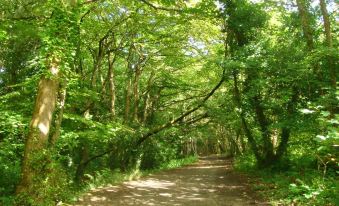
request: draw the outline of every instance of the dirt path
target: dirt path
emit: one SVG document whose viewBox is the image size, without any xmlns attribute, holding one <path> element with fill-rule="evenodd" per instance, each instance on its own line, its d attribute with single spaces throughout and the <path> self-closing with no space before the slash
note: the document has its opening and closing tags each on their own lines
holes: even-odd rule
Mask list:
<svg viewBox="0 0 339 206">
<path fill-rule="evenodd" d="M 117 186 L 113 186 L 97 189 L 90 192 L 83 196 L 75 205 L 78 206 L 100 206 L 117 205 L 124 206 L 133 205 L 137 206 L 142 205 L 152 206 L 165 205 L 169 205 L 174 206 L 179 205 L 206 206 L 212 206 L 227 205 L 231 206 L 252 205 L 267 205 L 254 199 L 254 193 L 249 190 L 245 178 L 233 172 L 231 166 L 231 160 L 227 159 L 222 159 L 214 157 L 207 158 L 200 158 L 199 162 L 182 168 L 165 171 L 152 175 L 148 176 L 137 181 L 129 181 Z"/>
</svg>

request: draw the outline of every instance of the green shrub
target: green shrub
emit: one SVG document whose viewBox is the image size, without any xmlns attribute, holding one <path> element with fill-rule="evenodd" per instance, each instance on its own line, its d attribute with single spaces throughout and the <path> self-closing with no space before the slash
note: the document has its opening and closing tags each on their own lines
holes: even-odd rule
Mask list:
<svg viewBox="0 0 339 206">
<path fill-rule="evenodd" d="M 258 170 L 255 164 L 255 157 L 251 154 L 247 154 L 236 158 L 234 163 L 235 169 L 246 173 L 252 177 L 253 185 L 253 189 L 259 192 L 263 196 L 269 199 L 273 205 L 277 205 L 281 204 L 288 205 L 335 205 L 337 200 L 337 186 L 338 188 L 337 174 L 333 171 L 329 171 L 323 178 L 323 170 L 316 170 L 315 163 L 316 158 L 314 156 L 305 154 L 292 158 L 288 162 L 289 167 L 282 168 L 278 167 L 274 167 Z"/>
</svg>

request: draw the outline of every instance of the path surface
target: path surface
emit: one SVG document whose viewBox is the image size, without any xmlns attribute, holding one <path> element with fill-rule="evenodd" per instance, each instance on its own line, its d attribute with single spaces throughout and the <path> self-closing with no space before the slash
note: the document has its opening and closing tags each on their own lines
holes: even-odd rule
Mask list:
<svg viewBox="0 0 339 206">
<path fill-rule="evenodd" d="M 182 168 L 165 171 L 152 175 L 146 177 L 136 181 L 131 181 L 115 186 L 106 187 L 94 190 L 84 195 L 75 205 L 78 206 L 127 206 L 131 205 L 140 206 L 144 205 L 151 206 L 167 205 L 174 206 L 184 205 L 191 206 L 218 206 L 227 205 L 231 206 L 254 205 L 267 205 L 254 199 L 254 193 L 249 190 L 245 178 L 233 172 L 231 166 L 231 160 L 227 159 L 222 159 L 215 157 L 209 157 L 207 158 L 202 158 L 196 163 Z"/>
</svg>

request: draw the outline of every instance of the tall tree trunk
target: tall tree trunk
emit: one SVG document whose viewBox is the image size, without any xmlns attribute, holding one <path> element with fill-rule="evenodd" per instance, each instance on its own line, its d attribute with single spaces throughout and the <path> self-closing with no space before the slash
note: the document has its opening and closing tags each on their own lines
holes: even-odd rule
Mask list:
<svg viewBox="0 0 339 206">
<path fill-rule="evenodd" d="M 240 150 L 242 154 L 245 150 L 246 152 L 246 145 L 243 137 L 241 133 L 241 128 L 237 128 L 236 131 L 236 135 L 238 138 L 241 150 Z"/>
<path fill-rule="evenodd" d="M 332 47 L 332 42 L 331 31 L 331 27 L 330 23 L 329 16 L 326 5 L 325 0 L 320 0 L 320 4 L 321 12 L 323 17 L 324 25 L 324 30 L 326 42 L 328 47 Z"/>
<path fill-rule="evenodd" d="M 59 83 L 58 76 L 59 68 L 59 64 L 57 60 L 53 60 L 49 67 L 49 71 L 52 76 L 49 79 L 45 76 L 42 77 L 39 83 L 37 96 L 36 98 L 35 105 L 28 135 L 25 144 L 24 158 L 23 158 L 21 174 L 22 173 L 21 181 L 18 185 L 16 189 L 16 193 L 26 192 L 30 192 L 30 189 L 34 183 L 34 178 L 40 175 L 41 171 L 40 171 L 42 164 L 45 164 L 45 162 L 40 162 L 44 155 L 46 155 L 44 151 L 46 150 L 48 143 L 48 139 L 53 115 L 56 105 Z"/>
<path fill-rule="evenodd" d="M 291 131 L 292 130 L 288 127 L 290 126 L 283 126 L 281 130 L 281 140 L 276 152 L 275 159 L 276 161 L 280 160 L 284 153 L 286 152 L 290 135 Z M 299 93 L 295 87 L 293 87 L 292 90 L 292 96 L 289 102 L 288 102 L 286 110 L 287 110 L 287 116 L 288 120 L 293 118 L 293 114 L 296 112 L 295 109 L 298 99 L 298 97 Z"/>
<path fill-rule="evenodd" d="M 139 98 L 139 81 L 141 73 L 141 70 L 139 65 L 137 65 L 136 68 L 134 77 L 133 88 L 133 96 L 134 102 L 133 107 L 134 105 L 133 116 L 133 121 L 139 122 L 138 121 L 138 116 Z"/>
<path fill-rule="evenodd" d="M 92 73 L 91 84 L 92 87 L 95 88 L 97 80 L 97 78 L 99 71 L 101 67 L 102 61 L 105 55 L 104 51 L 105 49 L 105 41 L 108 36 L 106 34 L 104 37 L 100 39 L 98 46 L 98 51 L 94 54 L 93 55 L 94 61 L 94 65 Z"/>
<path fill-rule="evenodd" d="M 147 121 L 149 114 L 151 106 L 151 101 L 150 99 L 151 95 L 150 95 L 152 83 L 153 83 L 154 74 L 155 74 L 153 70 L 148 80 L 147 85 L 146 91 L 144 95 L 144 105 L 142 118 L 142 122 L 144 125 Z"/>
<path fill-rule="evenodd" d="M 313 50 L 314 46 L 313 36 L 313 32 L 311 27 L 310 24 L 310 17 L 306 3 L 306 0 L 296 0 L 297 5 L 300 17 L 303 33 L 305 40 L 306 38 L 306 43 L 309 50 Z"/>
<path fill-rule="evenodd" d="M 131 96 L 131 92 L 132 94 L 131 90 L 132 84 L 131 75 L 129 75 L 127 81 L 126 85 L 125 98 L 125 108 L 124 121 L 125 123 L 129 122 L 130 118 L 130 112 Z"/>
<path fill-rule="evenodd" d="M 324 25 L 324 32 L 325 36 L 326 44 L 328 48 L 332 48 L 332 44 L 331 27 L 329 16 L 327 9 L 325 0 L 320 0 L 320 4 L 321 12 L 323 17 Z M 331 88 L 332 86 L 331 97 L 333 102 L 336 102 L 336 95 L 335 95 L 337 83 L 336 84 L 336 79 L 337 73 L 335 67 L 336 69 L 336 65 L 335 62 L 332 57 L 327 57 L 327 59 L 329 70 L 331 81 Z M 329 109 L 331 114 L 330 117 L 333 118 L 335 113 L 335 107 L 332 102 Z"/>
<path fill-rule="evenodd" d="M 96 88 L 97 84 L 97 76 L 101 67 L 102 57 L 103 59 L 101 46 L 99 43 L 99 49 L 98 53 L 94 58 L 93 56 L 94 62 L 93 69 L 91 79 L 91 88 L 94 90 Z M 94 105 L 94 101 L 88 100 L 85 106 L 84 105 L 85 109 L 83 113 L 85 117 L 89 116 L 90 114 L 90 112 Z M 104 92 L 104 89 L 103 90 Z"/>
<path fill-rule="evenodd" d="M 255 111 L 256 116 L 260 126 L 261 134 L 264 143 L 263 154 L 263 161 L 267 162 L 263 164 L 271 164 L 274 158 L 274 150 L 271 138 L 271 134 L 268 127 L 269 127 L 269 122 L 267 118 L 264 113 L 264 110 L 261 104 L 260 97 L 259 95 L 256 95 L 253 99 Z"/>
<path fill-rule="evenodd" d="M 75 181 L 77 182 L 81 182 L 82 179 L 87 165 L 89 162 L 89 155 L 88 146 L 84 143 L 81 148 L 80 151 L 80 161 L 77 168 L 75 176 Z"/>
<path fill-rule="evenodd" d="M 102 60 L 102 56 L 98 56 L 94 64 L 94 65 L 92 73 L 91 81 L 91 85 L 94 89 L 96 87 L 97 77 L 98 73 L 100 69 Z"/>
<path fill-rule="evenodd" d="M 116 59 L 116 55 L 114 55 L 113 59 L 111 59 L 111 55 L 109 53 L 108 57 L 109 75 L 109 80 L 110 98 L 110 110 L 112 118 L 114 118 L 116 113 L 115 108 L 116 95 L 115 86 L 115 80 L 114 69 L 113 65 Z"/>
<path fill-rule="evenodd" d="M 59 95 L 58 100 L 59 98 L 58 105 L 58 112 L 55 123 L 54 132 L 52 136 L 50 138 L 50 146 L 54 146 L 57 140 L 60 136 L 61 131 L 61 127 L 63 116 L 65 104 L 66 96 L 66 89 L 64 84 L 59 90 Z"/>
<path fill-rule="evenodd" d="M 296 0 L 297 5 L 301 23 L 302 30 L 303 32 L 303 36 L 305 40 L 308 51 L 310 52 L 314 50 L 314 32 L 311 25 L 310 20 L 311 22 L 311 15 L 309 11 L 309 1 L 305 0 Z M 318 95 L 313 95 L 318 93 L 316 92 L 319 91 L 320 95 L 324 94 L 323 88 L 322 90 L 323 84 L 323 74 L 321 70 L 320 71 L 320 66 L 317 62 L 312 65 L 313 72 L 315 76 L 315 82 L 310 82 L 309 85 L 310 89 L 309 96 L 311 99 L 314 98 L 318 98 Z"/>
<path fill-rule="evenodd" d="M 148 92 L 147 92 L 144 99 L 144 106 L 142 119 L 142 123 L 145 124 L 146 124 L 149 114 L 149 111 L 151 107 L 150 97 L 150 93 Z"/>
<path fill-rule="evenodd" d="M 144 120 L 148 123 L 149 123 L 153 122 L 153 118 L 155 113 L 157 110 L 159 101 L 161 96 L 161 91 L 162 93 L 163 88 L 158 88 L 158 89 L 155 93 L 155 94 L 150 97 L 150 105 L 149 109 L 147 113 L 147 118 Z"/>
<path fill-rule="evenodd" d="M 240 116 L 243 129 L 246 136 L 249 142 L 251 148 L 257 160 L 260 161 L 262 159 L 259 152 L 257 144 L 248 125 L 246 121 L 244 112 L 243 112 L 241 99 L 240 92 L 238 86 L 238 84 L 237 75 L 235 71 L 233 71 L 234 89 L 234 93 L 233 93 L 236 106 L 240 109 Z"/>
</svg>

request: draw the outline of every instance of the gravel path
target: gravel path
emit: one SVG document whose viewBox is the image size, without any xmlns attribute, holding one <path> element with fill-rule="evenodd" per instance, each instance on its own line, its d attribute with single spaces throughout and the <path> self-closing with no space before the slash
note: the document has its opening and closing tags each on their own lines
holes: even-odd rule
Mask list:
<svg viewBox="0 0 339 206">
<path fill-rule="evenodd" d="M 106 187 L 94 190 L 84 195 L 75 205 L 78 206 L 109 206 L 113 205 L 120 206 L 127 206 L 131 205 L 140 206 L 144 205 L 151 206 L 165 205 L 176 206 L 182 205 L 195 206 L 216 206 L 227 205 L 231 206 L 254 205 L 268 205 L 256 199 L 254 193 L 248 189 L 246 178 L 233 172 L 232 167 L 232 163 L 230 159 L 223 159 L 215 157 L 202 158 L 196 163 L 191 165 L 176 169 L 160 172 L 156 174 L 145 177 L 139 180 L 126 182 L 120 185 Z"/>
</svg>

